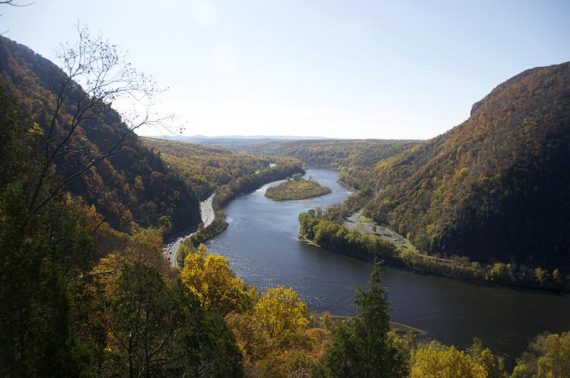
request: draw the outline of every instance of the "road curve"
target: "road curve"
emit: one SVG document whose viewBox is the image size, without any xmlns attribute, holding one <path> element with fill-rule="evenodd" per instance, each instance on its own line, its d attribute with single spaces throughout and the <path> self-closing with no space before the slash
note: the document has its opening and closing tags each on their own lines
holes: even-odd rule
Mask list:
<svg viewBox="0 0 570 378">
<path fill-rule="evenodd" d="M 204 228 L 205 228 L 212 224 L 215 218 L 215 213 L 213 207 L 213 200 L 215 196 L 215 192 L 209 197 L 200 203 L 200 207 L 201 219 Z M 179 237 L 172 242 L 166 245 L 163 250 L 164 255 L 169 262 L 170 262 L 172 266 L 178 267 L 177 259 L 176 258 L 178 250 L 182 242 L 196 233 L 196 231 L 187 235 Z"/>
</svg>

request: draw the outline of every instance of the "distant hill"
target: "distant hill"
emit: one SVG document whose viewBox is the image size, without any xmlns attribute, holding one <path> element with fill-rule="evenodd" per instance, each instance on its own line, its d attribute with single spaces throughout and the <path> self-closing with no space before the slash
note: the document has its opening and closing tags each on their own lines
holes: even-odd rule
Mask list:
<svg viewBox="0 0 570 378">
<path fill-rule="evenodd" d="M 281 143 L 290 141 L 323 140 L 327 140 L 327 138 L 319 137 L 280 136 L 218 136 L 212 137 L 197 135 L 193 136 L 177 135 L 164 135 L 160 136 L 154 136 L 150 138 L 169 140 L 189 143 L 220 146 L 235 151 L 243 151 L 259 153 L 264 153 L 258 147 L 274 143 Z"/>
<path fill-rule="evenodd" d="M 311 167 L 332 168 L 341 170 L 341 180 L 346 184 L 358 189 L 366 189 L 372 186 L 369 180 L 372 176 L 371 171 L 378 162 L 398 154 L 419 143 L 419 141 L 412 140 L 344 139 L 321 139 L 317 140 L 248 140 L 240 141 L 234 140 L 228 148 L 273 156 L 288 156 L 300 159 Z"/>
<path fill-rule="evenodd" d="M 332 139 L 327 137 L 313 136 L 298 136 L 276 135 L 251 135 L 253 136 L 237 135 L 211 136 L 199 135 L 193 135 L 189 136 L 185 135 L 159 135 L 157 136 L 149 136 L 150 138 L 159 139 L 164 139 L 203 144 L 215 144 L 228 142 L 251 141 L 272 141 L 303 140 L 321 140 Z"/>
<path fill-rule="evenodd" d="M 473 106 L 469 119 L 446 133 L 412 148 L 377 165 L 373 176 L 375 195 L 365 209 L 376 221 L 389 225 L 412 240 L 423 250 L 468 256 L 483 261 L 496 259 L 524 263 L 570 265 L 570 62 L 558 65 L 527 70 L 498 86 L 488 95 Z"/>
<path fill-rule="evenodd" d="M 272 163 L 270 159 L 249 153 L 232 151 L 216 145 L 198 144 L 145 137 L 140 137 L 144 145 L 154 151 L 160 152 L 160 156 L 170 167 L 174 168 L 185 181 L 199 196 L 203 200 L 210 196 L 213 191 L 226 184 L 243 176 L 249 175 L 268 167 Z"/>
<path fill-rule="evenodd" d="M 198 199 L 191 189 L 167 167 L 158 155 L 142 145 L 137 136 L 131 133 L 124 141 L 121 148 L 108 159 L 102 161 L 68 184 L 68 191 L 83 198 L 86 202 L 94 205 L 111 225 L 121 231 L 129 231 L 134 224 L 144 227 L 171 225 L 167 228 L 172 232 L 196 225 L 199 221 L 199 210 Z M 56 65 L 24 46 L 0 36 L 0 84 L 13 98 L 30 126 L 35 122 L 46 131 L 46 115 L 53 111 L 56 94 L 66 76 Z M 57 160 L 57 173 L 62 176 L 94 158 L 117 142 L 128 129 L 121 121 L 120 116 L 107 105 L 99 104 L 97 116 L 87 119 L 69 142 L 72 148 Z M 62 124 L 73 107 L 72 101 L 83 92 L 76 85 L 74 95 L 70 96 L 63 105 L 61 116 Z M 63 137 L 63 130 L 56 131 L 58 139 Z"/>
<path fill-rule="evenodd" d="M 287 156 L 299 158 L 309 166 L 320 167 L 339 168 L 354 165 L 361 167 L 373 167 L 376 162 L 401 152 L 420 142 L 410 140 L 344 139 L 291 139 L 270 137 L 257 139 L 241 138 L 206 138 L 196 143 L 217 145 L 237 151 L 244 151 L 275 156 Z"/>
</svg>

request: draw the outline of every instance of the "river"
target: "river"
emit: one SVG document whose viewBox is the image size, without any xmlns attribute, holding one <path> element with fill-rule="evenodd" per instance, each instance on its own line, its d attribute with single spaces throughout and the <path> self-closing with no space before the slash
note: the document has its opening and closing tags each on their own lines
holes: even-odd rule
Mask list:
<svg viewBox="0 0 570 378">
<path fill-rule="evenodd" d="M 343 201 L 350 193 L 338 183 L 338 171 L 310 168 L 305 175 L 332 189 L 332 193 L 321 197 L 297 201 L 274 202 L 263 195 L 269 184 L 253 193 L 236 199 L 224 209 L 229 225 L 227 230 L 208 242 L 209 250 L 227 256 L 238 275 L 261 290 L 281 284 L 294 288 L 314 312 L 328 310 L 337 315 L 351 315 L 356 312 L 352 302 L 356 286 L 364 287 L 367 283 L 371 264 L 308 245 L 298 240 L 298 227 L 297 217 L 300 212 L 317 207 L 323 208 Z M 535 291 L 476 285 L 439 277 L 384 267 L 384 281 L 393 310 L 392 321 L 408 324 L 427 332 L 428 336 L 444 343 L 464 347 L 470 344 L 475 336 L 497 352 L 514 357 L 519 356 L 533 337 L 544 331 L 559 332 L 570 330 L 570 297 Z"/>
</svg>

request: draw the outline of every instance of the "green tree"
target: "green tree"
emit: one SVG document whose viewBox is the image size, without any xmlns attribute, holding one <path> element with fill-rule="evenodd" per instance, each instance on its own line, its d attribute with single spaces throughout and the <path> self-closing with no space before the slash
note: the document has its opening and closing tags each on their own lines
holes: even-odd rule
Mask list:
<svg viewBox="0 0 570 378">
<path fill-rule="evenodd" d="M 402 377 L 407 375 L 407 366 L 404 353 L 393 341 L 388 332 L 390 327 L 389 320 L 389 306 L 383 286 L 379 263 L 375 261 L 370 277 L 368 290 L 359 289 L 355 301 L 358 308 L 357 316 L 337 328 L 333 336 L 332 344 L 323 359 L 321 369 L 322 375 L 334 377 Z"/>
<path fill-rule="evenodd" d="M 14 108 L 12 102 L 0 87 L 0 135 L 4 138 L 1 143 L 0 216 L 0 376 L 46 376 L 78 374 L 81 369 L 82 349 L 71 330 L 72 312 L 71 290 L 74 283 L 67 278 L 86 268 L 91 248 L 91 239 L 80 217 L 73 210 L 65 197 L 57 197 L 35 214 L 30 213 L 29 206 L 33 184 L 38 176 L 38 170 L 34 164 L 37 128 L 24 122 Z M 46 181 L 38 196 L 43 197 L 56 181 L 53 177 Z"/>
<path fill-rule="evenodd" d="M 94 320 L 101 322 L 105 337 L 99 375 L 142 376 L 146 377 L 163 376 L 242 376 L 242 357 L 235 343 L 235 339 L 219 314 L 205 311 L 194 296 L 179 281 L 170 287 L 158 270 L 142 261 L 122 263 L 110 276 L 118 274 L 118 278 L 106 279 L 98 279 L 98 288 L 101 295 L 100 312 Z M 95 272 L 109 272 L 103 269 Z"/>
<path fill-rule="evenodd" d="M 108 309 L 105 313 L 106 327 L 109 331 L 105 350 L 109 364 L 107 374 L 114 372 L 124 376 L 155 376 L 173 362 L 177 356 L 172 353 L 174 343 L 175 331 L 180 328 L 184 319 L 184 315 L 174 299 L 172 294 L 161 278 L 157 270 L 141 263 L 124 266 L 116 286 L 108 299 Z"/>
</svg>

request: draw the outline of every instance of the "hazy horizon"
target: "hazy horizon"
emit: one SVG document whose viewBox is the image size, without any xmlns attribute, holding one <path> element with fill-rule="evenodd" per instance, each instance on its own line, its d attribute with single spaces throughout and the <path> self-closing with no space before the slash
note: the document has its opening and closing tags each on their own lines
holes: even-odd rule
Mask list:
<svg viewBox="0 0 570 378">
<path fill-rule="evenodd" d="M 192 135 L 175 133 L 155 134 L 150 133 L 142 135 L 150 138 L 189 139 L 264 139 L 269 139 L 304 140 L 367 140 L 412 140 L 425 140 L 423 139 L 410 139 L 388 138 L 369 138 L 333 137 L 313 135 L 302 136 L 300 135 L 276 135 L 278 134 L 267 135 L 261 134 L 257 135 L 241 135 L 237 134 L 231 135 L 214 135 L 194 134 Z"/>
<path fill-rule="evenodd" d="M 27 46 L 56 63 L 55 51 L 59 43 L 75 40 L 78 21 L 128 52 L 128 58 L 137 69 L 153 76 L 160 86 L 171 88 L 161 98 L 160 111 L 177 114 L 177 125 L 185 126 L 185 135 L 268 135 L 320 136 L 329 138 L 426 139 L 437 136 L 467 119 L 472 105 L 505 80 L 527 69 L 570 61 L 570 22 L 570 3 L 563 1 L 484 1 L 471 4 L 442 1 L 431 3 L 358 1 L 349 3 L 333 1 L 242 2 L 197 0 L 168 2 L 168 6 L 129 0 L 121 1 L 76 2 L 69 0 L 37 0 L 25 7 L 3 7 L 0 25 L 3 35 Z M 141 135 L 157 135 L 157 129 L 141 129 Z"/>
</svg>

